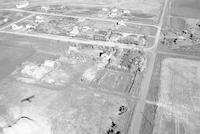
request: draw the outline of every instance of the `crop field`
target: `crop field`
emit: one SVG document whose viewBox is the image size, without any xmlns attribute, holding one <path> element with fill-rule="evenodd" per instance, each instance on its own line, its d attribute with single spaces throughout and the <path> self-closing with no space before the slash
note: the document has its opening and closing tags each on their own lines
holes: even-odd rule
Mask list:
<svg viewBox="0 0 200 134">
<path fill-rule="evenodd" d="M 196 18 L 200 19 L 200 15 L 198 13 L 200 10 L 200 1 L 198 0 L 189 0 L 191 1 L 183 0 L 173 0 L 172 3 L 172 11 L 171 11 L 174 16 L 180 16 L 190 18 Z"/>
<path fill-rule="evenodd" d="M 142 134 L 146 132 L 149 134 L 158 133 L 162 133 L 164 132 L 168 134 L 174 133 L 175 134 L 182 134 L 191 133 L 197 134 L 199 131 L 199 95 L 198 91 L 199 85 L 198 80 L 199 82 L 199 64 L 200 64 L 199 60 L 185 59 L 180 58 L 182 57 L 167 57 L 163 55 L 157 56 L 157 63 L 155 67 L 155 72 L 152 77 L 152 80 L 145 108 L 143 115 L 143 124 L 140 133 Z"/>
</svg>

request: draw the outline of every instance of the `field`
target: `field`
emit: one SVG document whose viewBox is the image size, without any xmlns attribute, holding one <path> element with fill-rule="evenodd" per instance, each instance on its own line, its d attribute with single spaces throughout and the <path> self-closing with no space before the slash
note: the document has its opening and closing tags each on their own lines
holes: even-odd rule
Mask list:
<svg viewBox="0 0 200 134">
<path fill-rule="evenodd" d="M 28 13 L 15 12 L 11 11 L 2 10 L 1 12 L 0 10 L 0 28 L 10 24 L 25 17 L 29 15 Z"/>
<path fill-rule="evenodd" d="M 16 123 L 10 123 L 11 127 L 4 128 L 5 133 L 9 131 L 13 132 L 24 133 L 28 133 L 30 129 L 32 132 L 39 133 L 43 132 L 44 134 L 53 133 L 62 134 L 63 132 L 86 133 L 107 133 L 107 131 L 111 131 L 123 133 L 126 133 L 130 118 L 134 109 L 134 101 L 129 99 L 125 99 L 128 97 L 113 94 L 109 94 L 101 92 L 93 92 L 88 89 L 73 86 L 61 89 L 50 89 L 34 86 L 29 85 L 22 83 L 10 80 L 11 79 L 6 79 L 1 82 L 1 97 L 3 98 L 0 106 L 5 110 L 1 112 L 1 125 L 5 123 L 11 122 L 17 118 Z M 26 100 L 26 98 L 30 98 L 30 100 Z"/>
<path fill-rule="evenodd" d="M 200 15 L 198 13 L 200 10 L 199 11 L 200 7 L 200 1 L 198 0 L 189 0 L 191 1 L 185 0 L 173 0 L 172 5 L 172 11 L 171 11 L 174 16 L 180 16 L 190 18 L 196 18 L 200 19 Z"/>
<path fill-rule="evenodd" d="M 165 26 L 174 30 L 179 28 L 179 33 L 187 24 L 195 25 L 194 32 L 195 41 L 198 41 L 198 22 L 188 19 L 183 20 L 178 16 L 169 16 L 170 21 L 166 20 L 170 2 L 169 0 L 98 0 L 78 0 L 74 1 L 70 0 L 53 0 L 41 1 L 37 0 L 21 1 L 7 1 L 3 0 L 0 4 L 0 84 L 0 134 L 118 134 L 158 134 L 162 133 L 177 134 L 184 134 L 191 132 L 195 134 L 198 130 L 198 109 L 198 95 L 193 93 L 198 91 L 197 75 L 198 71 L 193 73 L 185 74 L 185 67 L 188 66 L 187 71 L 190 72 L 198 68 L 198 49 L 191 48 L 197 52 L 190 58 L 187 57 L 192 51 L 186 50 L 187 56 L 181 56 L 180 53 L 170 53 L 175 49 L 174 44 L 166 45 L 162 47 L 162 33 L 165 34 Z M 178 73 L 188 77 L 191 75 L 192 82 L 184 81 L 183 77 L 178 77 Z M 169 80 L 173 76 L 175 82 L 184 83 L 181 87 Z M 177 51 L 184 47 L 179 41 Z M 167 53 L 168 56 L 163 56 L 159 57 L 161 53 Z M 191 102 L 187 100 L 187 97 L 191 98 Z M 198 46 L 197 43 L 191 45 Z"/>
<path fill-rule="evenodd" d="M 192 132 L 192 133 L 197 134 L 199 130 L 199 98 L 198 88 L 199 86 L 199 66 L 200 62 L 197 60 L 187 59 L 183 59 L 180 57 L 170 57 L 168 58 L 163 55 L 157 56 L 157 63 L 155 67 L 155 72 L 152 77 L 152 80 L 148 96 L 148 99 L 146 104 L 146 108 L 144 112 L 143 123 L 141 130 L 141 134 L 145 133 L 145 130 L 148 134 L 157 133 L 162 133 L 164 132 L 168 134 L 174 133 L 177 134 L 184 134 Z"/>
<path fill-rule="evenodd" d="M 150 82 L 147 98 L 145 101 L 144 109 L 141 114 L 142 118 L 141 128 L 139 134 L 159 134 L 163 133 L 168 134 L 198 134 L 200 126 L 199 115 L 199 109 L 200 105 L 199 96 L 199 67 L 200 61 L 199 48 L 200 44 L 199 35 L 200 30 L 199 27 L 199 16 L 198 12 L 199 2 L 194 0 L 189 1 L 181 0 L 175 0 L 171 1 L 172 6 L 167 8 L 165 16 L 165 20 L 162 27 L 159 43 L 158 44 L 154 67 Z"/>
<path fill-rule="evenodd" d="M 0 79 L 3 79 L 4 78 L 14 70 L 17 65 L 18 65 L 24 60 L 29 57 L 33 54 L 34 50 L 28 49 L 19 48 L 15 47 L 6 47 L 1 45 L 0 48 L 0 60 L 1 64 L 0 69 L 1 76 L 0 74 Z"/>
<path fill-rule="evenodd" d="M 137 50 L 93 46 L 85 44 L 81 44 L 29 37 L 24 40 L 25 36 L 2 34 L 0 42 L 2 46 L 1 49 L 2 58 L 1 63 L 5 63 L 0 67 L 2 80 L 0 84 L 1 100 L 0 108 L 5 109 L 0 112 L 0 125 L 2 130 L 5 133 L 9 132 L 28 133 L 27 128 L 36 133 L 40 132 L 47 133 L 56 133 L 71 132 L 78 133 L 82 132 L 89 133 L 99 133 L 99 134 L 111 132 L 120 133 L 127 133 L 137 101 L 131 97 L 132 93 L 135 98 L 139 97 L 139 85 L 142 75 L 142 65 L 145 59 L 145 55 Z M 111 60 L 106 59 L 111 53 Z"/>
</svg>

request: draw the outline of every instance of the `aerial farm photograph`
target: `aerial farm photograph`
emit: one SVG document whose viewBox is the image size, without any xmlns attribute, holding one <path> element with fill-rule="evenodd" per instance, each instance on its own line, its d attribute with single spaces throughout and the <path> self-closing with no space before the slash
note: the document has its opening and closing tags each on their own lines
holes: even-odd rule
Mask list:
<svg viewBox="0 0 200 134">
<path fill-rule="evenodd" d="M 200 134 L 200 0 L 0 0 L 0 134 Z"/>
</svg>

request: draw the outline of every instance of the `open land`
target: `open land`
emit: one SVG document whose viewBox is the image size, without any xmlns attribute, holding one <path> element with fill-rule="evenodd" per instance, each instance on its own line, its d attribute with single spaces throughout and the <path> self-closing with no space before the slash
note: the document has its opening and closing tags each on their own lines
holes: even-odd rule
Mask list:
<svg viewBox="0 0 200 134">
<path fill-rule="evenodd" d="M 152 1 L 155 6 L 144 4 L 148 1 L 133 1 L 138 5 L 134 8 L 129 7 L 128 1 L 120 5 L 115 5 L 109 6 L 108 3 L 84 6 L 84 4 L 77 6 L 67 3 L 59 5 L 47 3 L 42 4 L 36 1 L 31 1 L 27 8 L 18 8 L 28 3 L 26 1 L 10 3 L 7 1 L 1 10 L 2 24 L 0 31 L 0 40 L 2 55 L 1 77 L 0 88 L 1 97 L 0 126 L 0 133 L 5 134 L 15 133 L 26 134 L 40 133 L 45 134 L 62 134 L 67 133 L 72 134 L 125 134 L 132 133 L 130 129 L 132 125 L 132 121 L 138 101 L 142 93 L 140 89 L 148 65 L 150 64 L 151 54 L 142 50 L 145 48 L 151 48 L 156 43 L 162 9 L 164 5 L 164 1 Z M 145 10 L 139 11 L 143 5 Z M 22 13 L 21 17 L 16 16 Z"/>
<path fill-rule="evenodd" d="M 1 110 L 1 131 L 6 134 L 10 132 L 23 133 L 59 133 L 61 134 L 67 132 L 72 133 L 108 133 L 111 131 L 117 133 L 127 133 L 131 118 L 135 108 L 136 102 L 133 98 L 128 95 L 131 90 L 129 84 L 135 76 L 136 68 L 127 67 L 131 63 L 126 63 L 127 56 L 131 55 L 134 61 L 141 62 L 136 57 L 142 54 L 133 51 L 125 50 L 117 50 L 107 49 L 107 52 L 112 52 L 107 54 L 103 53 L 106 50 L 90 49 L 81 45 L 76 47 L 67 45 L 64 51 L 49 51 L 48 53 L 35 51 L 33 47 L 26 46 L 35 44 L 28 42 L 19 45 L 17 44 L 8 46 L 2 43 L 1 52 L 2 50 L 2 61 L 5 65 L 1 67 L 1 75 L 2 79 L 0 84 L 1 86 Z M 109 62 L 104 58 L 109 55 L 110 55 L 114 52 L 113 60 Z M 123 59 L 118 62 L 114 62 L 117 56 Z M 122 65 L 123 69 L 118 67 L 117 63 Z M 65 126 L 67 122 L 70 126 Z M 135 53 L 135 57 L 131 54 Z M 112 85 L 108 84 L 112 81 Z"/>
<path fill-rule="evenodd" d="M 197 110 L 199 106 L 198 95 L 199 67 L 199 59 L 193 59 L 191 58 L 187 59 L 183 59 L 179 56 L 171 56 L 162 54 L 157 56 L 157 63 L 155 67 L 154 73 L 152 77 L 152 80 L 148 96 L 146 103 L 145 110 L 143 114 L 144 118 L 143 119 L 143 127 L 140 132 L 141 134 L 146 133 L 150 134 L 153 133 L 163 133 L 163 131 L 170 134 L 181 134 L 192 133 L 196 134 L 199 130 L 199 123 L 198 110 Z"/>
<path fill-rule="evenodd" d="M 198 95 L 199 85 L 199 74 L 198 70 L 200 57 L 199 56 L 199 19 L 196 11 L 190 8 L 193 7 L 198 7 L 198 1 L 183 1 L 175 0 L 169 2 L 169 6 L 166 11 L 165 17 L 165 21 L 162 26 L 160 37 L 156 51 L 157 51 L 157 55 L 155 59 L 154 67 L 150 83 L 147 97 L 145 101 L 145 106 L 143 112 L 141 110 L 142 122 L 139 134 L 158 134 L 162 133 L 173 134 L 194 134 L 199 133 L 199 119 L 197 107 L 199 107 Z M 186 7 L 191 7 L 189 8 L 186 11 Z"/>
<path fill-rule="evenodd" d="M 3 0 L 0 4 L 0 100 L 0 134 L 98 134 L 198 134 L 200 130 L 200 111 L 199 86 L 200 76 L 199 72 L 200 58 L 199 52 L 200 38 L 200 23 L 198 11 L 198 1 L 193 0 L 189 3 L 179 0 L 98 0 L 50 0 L 45 1 L 33 0 L 25 1 Z"/>
<path fill-rule="evenodd" d="M 28 16 L 30 14 L 28 13 L 17 12 L 9 11 L 0 11 L 0 28 L 10 24 L 19 20 L 23 18 Z"/>
<path fill-rule="evenodd" d="M 200 10 L 200 1 L 196 0 L 189 0 L 191 1 L 183 0 L 173 0 L 172 9 L 172 11 L 171 11 L 173 15 L 178 16 L 180 16 L 190 18 L 196 18 L 200 19 L 200 15 L 198 13 Z"/>
</svg>

